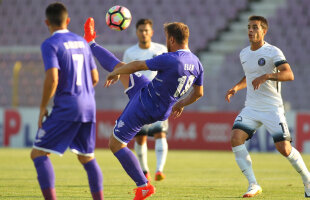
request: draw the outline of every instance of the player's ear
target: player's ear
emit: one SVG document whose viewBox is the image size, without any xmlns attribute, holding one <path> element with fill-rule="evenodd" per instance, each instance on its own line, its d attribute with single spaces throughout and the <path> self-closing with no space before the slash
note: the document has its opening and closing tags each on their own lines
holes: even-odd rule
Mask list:
<svg viewBox="0 0 310 200">
<path fill-rule="evenodd" d="M 67 17 L 66 24 L 67 26 L 69 24 L 71 20 L 70 17 Z"/>
<path fill-rule="evenodd" d="M 170 43 L 173 44 L 175 43 L 175 41 L 174 37 L 170 36 L 169 39 Z"/>
<path fill-rule="evenodd" d="M 152 30 L 151 28 L 151 34 L 150 32 L 151 38 L 153 36 L 154 32 L 153 28 Z"/>
<path fill-rule="evenodd" d="M 266 34 L 268 30 L 269 29 L 265 28 L 263 30 L 265 36 Z"/>
<path fill-rule="evenodd" d="M 46 18 L 45 23 L 49 28 L 50 24 L 50 23 L 48 19 L 47 20 Z"/>
</svg>

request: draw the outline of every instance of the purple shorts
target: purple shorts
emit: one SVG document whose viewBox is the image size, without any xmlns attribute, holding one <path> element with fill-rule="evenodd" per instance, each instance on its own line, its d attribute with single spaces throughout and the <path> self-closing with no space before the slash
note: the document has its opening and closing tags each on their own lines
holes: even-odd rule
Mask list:
<svg viewBox="0 0 310 200">
<path fill-rule="evenodd" d="M 140 99 L 140 90 L 150 82 L 146 77 L 139 73 L 135 73 L 130 75 L 129 86 L 125 91 L 128 96 L 130 100 L 126 107 L 116 122 L 113 133 L 114 137 L 121 143 L 126 144 L 140 131 L 143 125 L 152 123 L 156 121 L 148 113 L 144 108 Z"/>
<path fill-rule="evenodd" d="M 56 120 L 51 118 L 47 118 L 42 125 L 42 129 L 38 129 L 33 146 L 33 148 L 41 150 L 47 152 L 51 153 L 55 153 L 61 155 L 65 152 L 68 147 L 75 153 L 81 155 L 88 156 L 92 156 L 95 148 L 96 136 L 96 128 L 94 122 L 76 122 L 60 120 Z"/>
</svg>

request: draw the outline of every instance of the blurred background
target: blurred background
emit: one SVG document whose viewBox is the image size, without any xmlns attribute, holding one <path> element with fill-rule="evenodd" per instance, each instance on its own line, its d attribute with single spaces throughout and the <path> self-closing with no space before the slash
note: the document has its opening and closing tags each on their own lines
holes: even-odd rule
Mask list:
<svg viewBox="0 0 310 200">
<path fill-rule="evenodd" d="M 220 119 L 226 114 L 232 115 L 227 121 L 232 124 L 236 113 L 241 110 L 244 105 L 246 90 L 240 92 L 235 96 L 230 104 L 224 101 L 225 92 L 240 80 L 244 75 L 239 59 L 239 51 L 249 45 L 247 34 L 248 17 L 252 15 L 261 15 L 267 18 L 269 23 L 269 29 L 265 40 L 281 49 L 286 57 L 295 75 L 295 81 L 282 84 L 282 92 L 286 110 L 289 114 L 289 123 L 293 136 L 299 128 L 304 133 L 308 133 L 310 129 L 310 117 L 306 116 L 306 125 L 297 125 L 299 116 L 310 110 L 310 77 L 309 59 L 310 47 L 310 0 L 163 0 L 63 0 L 62 2 L 67 6 L 71 20 L 69 30 L 83 36 L 83 25 L 86 19 L 91 16 L 95 19 L 97 35 L 96 42 L 111 50 L 118 58 L 122 59 L 124 50 L 130 46 L 137 43 L 135 32 L 135 24 L 139 18 L 152 18 L 154 25 L 154 32 L 153 41 L 165 44 L 165 39 L 163 28 L 164 22 L 180 21 L 186 23 L 190 29 L 190 49 L 200 58 L 205 69 L 205 96 L 197 102 L 185 109 L 193 115 L 189 118 L 194 120 L 197 113 L 218 113 L 214 118 Z M 28 136 L 35 134 L 35 126 L 37 114 L 28 109 L 39 107 L 44 77 L 44 69 L 40 51 L 40 44 L 50 35 L 44 22 L 45 18 L 44 14 L 46 6 L 53 1 L 47 0 L 0 0 L 0 107 L 3 114 L 0 118 L 1 122 L 3 140 L 0 145 L 7 146 L 28 146 L 29 144 L 23 140 L 24 144 L 18 145 L 10 135 L 23 138 L 25 134 L 28 129 Z M 106 74 L 98 65 L 101 81 L 96 88 L 97 109 L 102 112 L 122 110 L 128 101 L 120 84 L 116 84 L 108 89 L 102 88 Z M 114 5 L 122 5 L 128 8 L 132 14 L 132 24 L 127 30 L 119 32 L 110 30 L 105 23 L 105 16 L 108 9 Z M 7 114 L 13 107 L 21 116 L 20 127 L 16 127 L 19 121 L 11 121 Z M 218 133 L 220 128 L 224 130 L 224 136 L 229 134 L 231 126 L 227 128 L 213 126 L 212 130 Z M 196 134 L 204 134 L 204 124 L 201 128 L 195 128 Z M 112 127 L 98 124 L 99 136 L 101 129 L 110 129 Z M 172 126 L 172 131 L 178 127 Z M 189 130 L 184 123 L 185 130 Z M 114 115 L 109 113 L 108 117 Z"/>
</svg>

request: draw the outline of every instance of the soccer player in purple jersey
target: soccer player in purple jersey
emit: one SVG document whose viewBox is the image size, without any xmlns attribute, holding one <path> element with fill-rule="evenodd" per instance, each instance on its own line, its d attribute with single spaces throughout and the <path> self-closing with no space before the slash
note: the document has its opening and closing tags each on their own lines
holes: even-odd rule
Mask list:
<svg viewBox="0 0 310 200">
<path fill-rule="evenodd" d="M 105 85 L 107 87 L 119 80 L 121 81 L 130 100 L 120 117 L 118 118 L 112 135 L 109 142 L 109 147 L 122 165 L 127 174 L 132 178 L 138 187 L 135 196 L 134 200 L 143 200 L 155 193 L 155 188 L 148 181 L 144 175 L 137 159 L 131 150 L 126 147 L 128 143 L 145 124 L 149 124 L 161 120 L 166 120 L 171 113 L 176 117 L 180 116 L 184 107 L 198 100 L 203 94 L 203 67 L 197 57 L 189 50 L 188 46 L 189 30 L 187 25 L 179 22 L 169 23 L 164 25 L 166 37 L 166 44 L 169 52 L 145 61 L 135 61 L 125 64 L 119 61 L 115 56 L 105 49 L 94 42 L 95 35 L 94 26 L 94 21 L 90 17 L 85 24 L 85 33 L 84 37 L 90 44 L 93 53 L 105 70 L 112 72 L 107 77 Z M 139 73 L 136 73 L 141 70 L 152 70 L 158 72 L 154 79 L 151 81 Z M 193 85 L 193 90 L 184 98 L 179 100 L 191 87 Z"/>
<path fill-rule="evenodd" d="M 67 26 L 70 20 L 66 7 L 60 3 L 52 3 L 46 9 L 46 23 L 52 36 L 47 39 L 42 43 L 41 50 L 45 68 L 45 79 L 38 123 L 38 129 L 31 154 L 31 158 L 36 168 L 38 181 L 44 197 L 44 199 L 56 200 L 55 183 L 55 177 L 53 167 L 49 157 L 50 153 L 55 153 L 61 156 L 69 146 L 86 170 L 88 177 L 89 184 L 93 199 L 98 200 L 103 199 L 103 178 L 101 170 L 94 157 L 95 139 L 95 126 L 96 108 L 94 94 L 94 86 L 98 83 L 99 79 L 97 68 L 90 49 L 86 41 L 81 37 L 67 30 Z M 53 111 L 48 116 L 47 106 L 49 101 L 55 94 Z M 47 119 L 43 122 L 44 116 Z"/>
</svg>

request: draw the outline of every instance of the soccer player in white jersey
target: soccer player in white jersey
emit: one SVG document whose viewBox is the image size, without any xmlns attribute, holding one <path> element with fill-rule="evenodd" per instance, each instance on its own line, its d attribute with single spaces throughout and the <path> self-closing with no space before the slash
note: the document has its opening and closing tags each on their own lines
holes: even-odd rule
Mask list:
<svg viewBox="0 0 310 200">
<path fill-rule="evenodd" d="M 168 120 L 163 121 L 159 121 L 149 125 L 145 125 L 141 130 L 135 137 L 135 143 L 134 148 L 138 158 L 139 162 L 144 173 L 147 178 L 151 180 L 151 178 L 147 161 L 147 136 L 154 136 L 155 142 L 155 151 L 157 160 L 156 169 L 155 180 L 158 181 L 162 180 L 166 177 L 164 176 L 163 171 L 168 151 L 168 145 L 167 141 L 166 136 L 168 129 Z M 124 54 L 123 58 L 123 62 L 128 63 L 132 61 L 139 60 L 146 60 L 167 52 L 167 48 L 163 45 L 158 43 L 152 42 L 153 30 L 153 24 L 152 20 L 148 19 L 140 19 L 136 24 L 136 34 L 138 39 L 138 43 L 127 49 Z M 140 73 L 146 76 L 150 81 L 155 77 L 157 73 L 156 71 L 147 70 L 145 71 L 140 71 Z"/>
<path fill-rule="evenodd" d="M 268 29 L 268 22 L 263 16 L 250 16 L 248 24 L 248 34 L 250 45 L 242 50 L 240 54 L 240 59 L 245 75 L 237 84 L 227 91 L 225 99 L 229 102 L 231 97 L 235 95 L 241 89 L 247 88 L 247 93 L 245 106 L 236 118 L 232 130 L 231 143 L 237 164 L 249 182 L 249 186 L 247 191 L 242 197 L 253 197 L 262 192 L 262 189 L 257 182 L 252 167 L 252 161 L 244 143 L 251 138 L 257 129 L 262 125 L 264 125 L 273 138 L 276 148 L 282 155 L 286 157 L 291 164 L 300 175 L 304 184 L 305 193 L 305 197 L 310 197 L 310 174 L 300 154 L 295 148 L 291 146 L 291 138 L 284 113 L 283 103 L 281 95 L 281 81 L 294 81 L 294 75 L 281 50 L 276 47 L 271 45 L 264 41 L 264 37 Z"/>
</svg>

